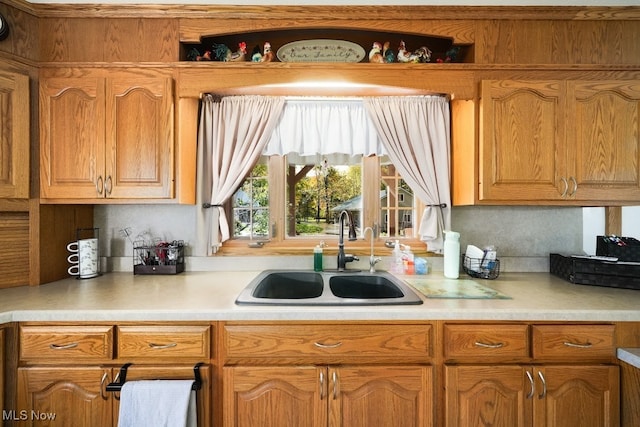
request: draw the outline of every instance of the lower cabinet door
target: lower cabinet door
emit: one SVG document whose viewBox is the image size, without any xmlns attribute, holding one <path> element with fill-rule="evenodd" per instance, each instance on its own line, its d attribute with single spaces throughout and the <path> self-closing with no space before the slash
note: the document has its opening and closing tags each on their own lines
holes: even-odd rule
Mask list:
<svg viewBox="0 0 640 427">
<path fill-rule="evenodd" d="M 533 379 L 529 380 L 524 368 L 518 365 L 495 365 L 491 366 L 445 366 L 445 399 L 446 427 L 479 427 L 483 426 L 502 427 L 523 427 L 532 425 L 532 407 Z"/>
<path fill-rule="evenodd" d="M 433 425 L 433 374 L 431 366 L 361 366 L 346 367 L 329 367 L 329 380 L 328 397 L 330 426 L 337 427 L 429 427 Z"/>
<path fill-rule="evenodd" d="M 429 366 L 368 366 L 364 367 L 356 366 L 293 366 L 259 367 L 236 366 L 224 368 L 223 380 L 224 392 L 223 400 L 224 426 L 229 427 L 398 427 L 431 427 L 433 423 L 433 368 Z"/>
<path fill-rule="evenodd" d="M 113 427 L 113 399 L 104 392 L 104 387 L 111 378 L 111 369 L 105 369 L 101 367 L 67 367 L 39 367 L 19 368 L 18 373 L 18 389 L 17 408 L 9 413 L 3 411 L 3 419 L 10 418 L 25 426 L 56 425 L 68 427 Z"/>
<path fill-rule="evenodd" d="M 327 367 L 303 366 L 265 367 L 240 367 L 225 367 L 223 375 L 223 414 L 225 427 L 283 427 L 287 426 L 306 427 L 327 427 Z"/>
<path fill-rule="evenodd" d="M 614 427 L 619 425 L 619 374 L 617 366 L 597 365 L 544 365 L 534 366 L 514 365 L 468 366 L 445 366 L 445 406 L 447 427 L 511 426 L 558 427 Z"/>
<path fill-rule="evenodd" d="M 546 427 L 615 427 L 620 425 L 619 406 L 619 370 L 617 366 L 595 365 L 585 366 L 541 366 L 534 369 L 537 379 L 536 397 L 534 399 L 534 425 Z"/>
</svg>

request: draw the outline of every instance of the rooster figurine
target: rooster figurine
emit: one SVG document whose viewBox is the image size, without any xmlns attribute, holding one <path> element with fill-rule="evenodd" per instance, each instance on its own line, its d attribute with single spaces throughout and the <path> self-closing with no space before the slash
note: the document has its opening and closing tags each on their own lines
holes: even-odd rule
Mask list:
<svg viewBox="0 0 640 427">
<path fill-rule="evenodd" d="M 400 62 L 405 63 L 410 61 L 410 54 L 406 49 L 405 42 L 401 40 L 398 48 L 397 61 Z"/>
<path fill-rule="evenodd" d="M 264 44 L 264 48 L 263 55 L 261 59 L 261 62 L 271 62 L 273 61 L 275 56 L 274 53 L 271 48 L 271 44 L 269 42 L 265 42 Z"/>
<path fill-rule="evenodd" d="M 384 63 L 384 59 L 382 53 L 382 47 L 381 43 L 377 42 L 374 42 L 372 48 L 369 53 L 369 62 L 372 63 Z"/>
<path fill-rule="evenodd" d="M 245 57 L 247 53 L 246 47 L 246 43 L 244 42 L 240 42 L 238 46 L 238 50 L 235 52 L 231 53 L 227 57 L 227 61 L 234 62 L 236 62 L 245 61 Z"/>
</svg>

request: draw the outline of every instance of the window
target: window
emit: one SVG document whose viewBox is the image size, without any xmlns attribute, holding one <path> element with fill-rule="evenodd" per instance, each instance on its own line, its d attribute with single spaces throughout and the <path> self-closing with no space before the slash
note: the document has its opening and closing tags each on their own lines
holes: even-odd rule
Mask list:
<svg viewBox="0 0 640 427">
<path fill-rule="evenodd" d="M 269 237 L 269 197 L 268 174 L 266 163 L 262 162 L 253 168 L 250 174 L 245 180 L 241 186 L 235 193 L 232 200 L 233 220 L 233 231 L 232 235 L 236 238 L 260 239 Z"/>
<path fill-rule="evenodd" d="M 246 249 L 246 239 L 269 240 L 260 253 L 265 253 L 264 248 L 280 251 L 284 248 L 288 251 L 315 246 L 321 239 L 331 245 L 339 233 L 337 219 L 341 210 L 349 210 L 352 214 L 360 240 L 365 226 L 375 227 L 377 236 L 377 244 L 382 245 L 388 239 L 410 240 L 415 238 L 413 219 L 417 212 L 412 191 L 386 156 L 359 157 L 349 162 L 334 163 L 324 158 L 313 164 L 290 160 L 285 156 L 264 156 L 234 195 L 233 202 L 234 228 L 232 245 L 241 245 Z M 349 242 L 349 248 L 361 246 L 363 251 L 369 249 L 368 242 Z M 415 242 L 412 247 L 421 247 Z"/>
</svg>

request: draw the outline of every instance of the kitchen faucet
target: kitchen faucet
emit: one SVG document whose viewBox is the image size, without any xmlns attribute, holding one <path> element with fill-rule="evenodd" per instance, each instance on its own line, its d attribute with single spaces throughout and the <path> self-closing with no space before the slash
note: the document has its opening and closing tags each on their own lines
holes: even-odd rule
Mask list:
<svg viewBox="0 0 640 427">
<path fill-rule="evenodd" d="M 374 252 L 374 244 L 375 232 L 373 228 L 371 227 L 366 227 L 363 232 L 363 238 L 366 239 L 366 235 L 367 231 L 371 231 L 370 250 L 370 254 L 369 261 L 370 267 L 369 271 L 370 273 L 374 273 L 376 272 L 375 265 L 382 259 L 379 257 L 375 257 Z"/>
<path fill-rule="evenodd" d="M 354 221 L 352 215 L 348 211 L 344 210 L 339 214 L 339 240 L 337 260 L 337 267 L 339 272 L 345 271 L 346 267 L 346 263 L 359 260 L 358 258 L 350 254 L 345 254 L 344 249 L 344 218 L 347 217 L 349 221 L 349 241 L 353 241 L 357 240 Z"/>
</svg>

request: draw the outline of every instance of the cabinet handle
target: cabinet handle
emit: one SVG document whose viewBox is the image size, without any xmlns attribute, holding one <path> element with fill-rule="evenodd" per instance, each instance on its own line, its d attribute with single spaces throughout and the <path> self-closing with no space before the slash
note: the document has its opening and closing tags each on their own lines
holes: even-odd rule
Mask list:
<svg viewBox="0 0 640 427">
<path fill-rule="evenodd" d="M 177 343 L 173 342 L 171 343 L 165 344 L 149 343 L 148 346 L 153 349 L 165 349 L 172 348 L 177 346 Z"/>
<path fill-rule="evenodd" d="M 474 344 L 475 346 L 485 348 L 493 348 L 491 349 L 502 348 L 504 345 L 504 343 L 485 343 L 477 341 Z"/>
<path fill-rule="evenodd" d="M 104 187 L 104 184 L 103 179 L 101 175 L 99 175 L 96 181 L 96 190 L 99 195 L 102 195 Z"/>
<path fill-rule="evenodd" d="M 564 185 L 564 189 L 561 195 L 562 198 L 566 197 L 569 187 L 567 179 L 564 177 L 562 177 L 560 178 Z"/>
<path fill-rule="evenodd" d="M 546 381 L 542 372 L 540 371 L 538 371 L 538 375 L 541 381 L 543 389 L 542 390 L 542 394 L 541 392 L 538 396 L 539 399 L 543 399 L 546 395 L 547 391 L 547 388 Z"/>
<path fill-rule="evenodd" d="M 529 380 L 530 386 L 530 392 L 527 394 L 526 399 L 530 399 L 534 396 L 535 392 L 535 382 L 531 373 L 532 372 L 526 371 L 526 375 L 528 380 Z"/>
<path fill-rule="evenodd" d="M 582 349 L 590 348 L 593 346 L 592 343 L 588 342 L 584 343 L 585 344 L 569 342 L 565 341 L 564 343 L 563 341 L 563 345 L 574 348 L 584 348 Z"/>
<path fill-rule="evenodd" d="M 102 377 L 100 384 L 100 394 L 103 400 L 108 400 L 108 396 L 106 394 L 106 380 L 108 376 L 108 374 L 109 373 L 105 372 Z"/>
<path fill-rule="evenodd" d="M 62 350 L 75 348 L 79 345 L 78 344 L 77 342 L 72 342 L 74 343 L 71 343 L 63 345 L 52 343 L 49 347 L 54 350 Z"/>
<path fill-rule="evenodd" d="M 320 400 L 324 400 L 325 396 L 325 382 L 324 371 L 320 371 L 319 375 L 320 393 Z"/>
<path fill-rule="evenodd" d="M 342 342 L 337 342 L 333 344 L 326 344 L 318 342 L 316 342 L 313 344 L 317 347 L 322 348 L 328 348 L 326 349 L 333 348 L 337 348 L 341 346 L 342 344 Z"/>
<path fill-rule="evenodd" d="M 332 376 L 332 380 L 333 386 L 332 397 L 335 401 L 338 397 L 339 392 L 338 385 L 338 380 L 337 371 L 333 369 Z"/>
<path fill-rule="evenodd" d="M 578 187 L 577 180 L 575 179 L 576 178 L 572 176 L 571 175 L 570 180 L 573 184 L 573 188 L 571 192 L 569 194 L 570 197 L 576 194 Z"/>
<path fill-rule="evenodd" d="M 120 379 L 120 372 L 119 370 L 114 379 L 114 382 L 118 383 Z M 120 399 L 120 393 L 118 392 L 114 392 L 113 394 L 115 399 L 119 401 Z"/>
<path fill-rule="evenodd" d="M 106 196 L 110 196 L 112 191 L 113 184 L 112 183 L 112 178 L 110 174 L 106 179 L 105 182 L 105 194 Z"/>
</svg>

